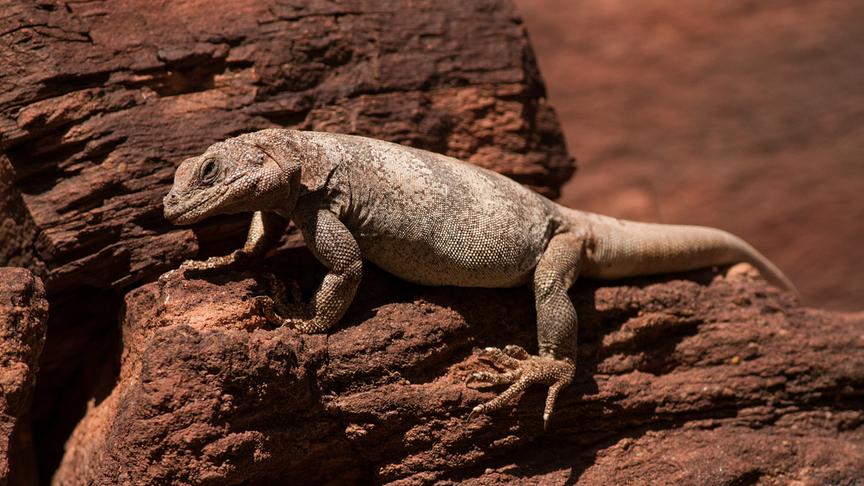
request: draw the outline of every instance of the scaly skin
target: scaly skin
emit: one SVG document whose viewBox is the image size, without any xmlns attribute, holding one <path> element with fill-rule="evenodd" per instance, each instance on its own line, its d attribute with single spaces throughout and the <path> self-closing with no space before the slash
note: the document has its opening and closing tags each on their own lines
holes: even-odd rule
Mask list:
<svg viewBox="0 0 864 486">
<path fill-rule="evenodd" d="M 508 370 L 504 373 L 474 373 L 468 382 L 511 385 L 501 396 L 474 408 L 473 413 L 486 413 L 500 408 L 534 383 L 549 385 L 543 422 L 549 421 L 558 392 L 570 383 L 575 373 L 577 317 L 567 292 L 578 276 L 612 278 L 682 271 L 743 261 L 753 263 L 773 284 L 794 291 L 794 287 L 773 264 L 736 236 L 713 228 L 635 223 L 565 208 L 497 173 L 438 154 L 373 139 L 329 133 L 268 129 L 235 137 L 211 146 L 203 155 L 185 160 L 176 171 L 174 185 L 164 200 L 165 216 L 175 224 L 191 224 L 218 213 L 255 212 L 245 247 L 227 256 L 183 263 L 182 269 L 218 268 L 265 252 L 274 235 L 284 230 L 273 213 L 294 221 L 311 251 L 329 270 L 310 302 L 295 306 L 291 316 L 273 316 L 306 333 L 324 332 L 339 321 L 352 300 L 361 277 L 364 258 L 402 279 L 422 284 L 473 287 L 511 287 L 530 284 L 535 296 L 539 352 L 536 357 L 515 346 L 481 351 L 481 357 Z"/>
</svg>

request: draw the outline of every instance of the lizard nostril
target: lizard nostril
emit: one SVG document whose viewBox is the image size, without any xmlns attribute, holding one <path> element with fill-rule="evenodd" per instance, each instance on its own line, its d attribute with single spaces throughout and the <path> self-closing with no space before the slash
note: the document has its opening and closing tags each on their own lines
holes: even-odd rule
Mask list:
<svg viewBox="0 0 864 486">
<path fill-rule="evenodd" d="M 170 191 L 163 199 L 163 207 L 166 211 L 173 207 L 177 205 L 178 201 L 178 198 L 176 194 Z"/>
</svg>

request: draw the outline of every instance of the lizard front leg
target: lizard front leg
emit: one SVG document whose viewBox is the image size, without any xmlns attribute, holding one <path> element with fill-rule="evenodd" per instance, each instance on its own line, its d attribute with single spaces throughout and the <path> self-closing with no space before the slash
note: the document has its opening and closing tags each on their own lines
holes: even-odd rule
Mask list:
<svg viewBox="0 0 864 486">
<path fill-rule="evenodd" d="M 302 233 L 307 246 L 320 262 L 329 270 L 310 302 L 297 309 L 293 309 L 293 313 L 300 313 L 299 317 L 273 316 L 284 324 L 293 327 L 304 333 L 318 333 L 326 331 L 340 320 L 352 301 L 362 274 L 362 259 L 357 241 L 336 215 L 326 210 L 318 210 L 305 214 L 295 214 L 295 219 Z"/>
<path fill-rule="evenodd" d="M 271 247 L 277 242 L 287 226 L 287 221 L 274 213 L 261 211 L 256 211 L 252 217 L 246 241 L 242 249 L 236 250 L 227 255 L 211 257 L 204 261 L 192 260 L 187 260 L 179 267 L 179 271 L 194 270 L 206 270 L 224 268 L 249 259 L 264 256 Z"/>
<path fill-rule="evenodd" d="M 584 245 L 581 236 L 566 233 L 553 236 L 534 270 L 533 285 L 537 315 L 537 329 L 539 349 L 539 356 L 531 356 L 519 346 L 508 346 L 503 350 L 487 348 L 481 352 L 480 358 L 507 370 L 503 373 L 478 372 L 469 376 L 469 383 L 481 382 L 489 385 L 510 384 L 509 388 L 492 400 L 474 408 L 471 414 L 491 412 L 502 408 L 510 401 L 519 395 L 532 384 L 543 384 L 549 386 L 543 417 L 545 428 L 551 416 L 559 392 L 571 382 L 575 374 L 577 327 L 577 318 L 575 309 L 567 293 L 578 274 Z"/>
</svg>

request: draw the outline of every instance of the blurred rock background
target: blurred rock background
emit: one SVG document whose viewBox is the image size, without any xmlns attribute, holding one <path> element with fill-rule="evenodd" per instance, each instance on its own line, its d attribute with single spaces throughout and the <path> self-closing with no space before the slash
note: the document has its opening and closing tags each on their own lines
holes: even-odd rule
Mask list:
<svg viewBox="0 0 864 486">
<path fill-rule="evenodd" d="M 579 173 L 563 188 L 563 204 L 619 217 L 670 223 L 704 224 L 724 228 L 744 237 L 780 265 L 798 285 L 808 306 L 856 310 L 864 308 L 864 97 L 864 2 L 853 0 L 767 1 L 759 0 L 708 1 L 517 0 L 546 82 L 550 100 L 559 113 L 570 151 L 578 157 Z"/>
</svg>

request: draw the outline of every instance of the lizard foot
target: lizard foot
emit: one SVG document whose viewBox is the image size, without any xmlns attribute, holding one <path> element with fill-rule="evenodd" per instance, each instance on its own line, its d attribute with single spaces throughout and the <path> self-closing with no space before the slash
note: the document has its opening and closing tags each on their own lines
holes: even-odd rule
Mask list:
<svg viewBox="0 0 864 486">
<path fill-rule="evenodd" d="M 301 312 L 305 307 L 303 302 L 302 293 L 300 288 L 296 281 L 291 280 L 287 288 L 283 282 L 273 274 L 268 273 L 266 276 L 270 290 L 269 295 L 273 302 L 273 306 L 278 314 L 282 316 L 295 315 Z"/>
<path fill-rule="evenodd" d="M 269 275 L 268 280 L 270 281 L 271 295 L 253 297 L 260 305 L 265 315 L 270 321 L 282 326 L 292 327 L 302 333 L 307 334 L 320 333 L 326 331 L 326 327 L 321 325 L 315 318 L 310 318 L 309 306 L 303 302 L 299 286 L 293 280 L 288 290 L 274 275 Z M 291 300 L 286 298 L 290 291 Z"/>
<path fill-rule="evenodd" d="M 469 416 L 469 420 L 477 414 L 493 412 L 500 409 L 527 389 L 531 384 L 543 384 L 549 386 L 543 417 L 545 429 L 548 425 L 559 391 L 570 383 L 575 375 L 575 366 L 571 360 L 529 355 L 522 347 L 510 345 L 503 349 L 493 348 L 486 348 L 478 352 L 478 358 L 507 371 L 498 373 L 486 372 L 472 372 L 467 381 L 467 385 L 491 386 L 505 384 L 511 385 L 495 398 L 474 408 Z"/>
<path fill-rule="evenodd" d="M 202 272 L 230 268 L 238 265 L 247 263 L 251 257 L 248 252 L 241 250 L 236 250 L 227 255 L 211 257 L 204 261 L 196 260 L 186 260 L 177 268 L 163 274 L 159 277 L 159 281 L 163 283 L 172 277 L 177 271 L 185 276 L 187 272 Z"/>
</svg>

